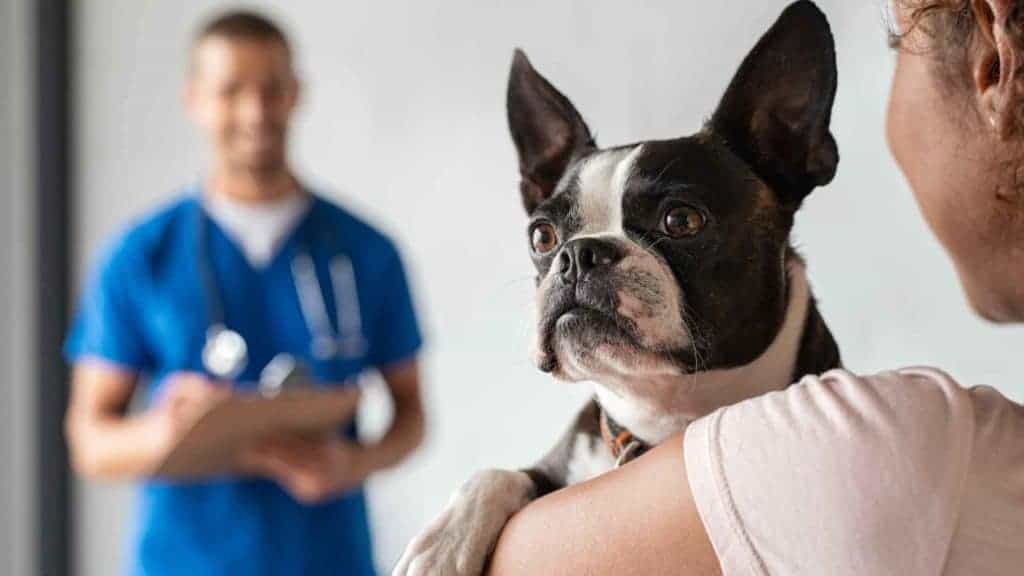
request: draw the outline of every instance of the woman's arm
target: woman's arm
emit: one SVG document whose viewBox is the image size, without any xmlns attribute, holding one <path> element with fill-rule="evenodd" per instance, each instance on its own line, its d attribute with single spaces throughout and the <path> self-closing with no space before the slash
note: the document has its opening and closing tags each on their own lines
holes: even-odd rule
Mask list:
<svg viewBox="0 0 1024 576">
<path fill-rule="evenodd" d="M 682 438 L 679 434 L 631 463 L 587 482 L 566 488 L 538 500 L 512 518 L 502 533 L 490 566 L 491 575 L 530 574 L 646 575 L 663 574 L 717 575 L 721 573 L 718 560 L 698 513 L 687 479 Z"/>
</svg>

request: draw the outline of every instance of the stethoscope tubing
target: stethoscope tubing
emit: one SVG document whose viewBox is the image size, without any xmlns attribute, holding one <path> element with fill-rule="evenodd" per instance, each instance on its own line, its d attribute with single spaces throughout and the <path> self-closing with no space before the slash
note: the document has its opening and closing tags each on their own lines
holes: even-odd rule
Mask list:
<svg viewBox="0 0 1024 576">
<path fill-rule="evenodd" d="M 304 321 L 311 336 L 310 354 L 315 360 L 325 361 L 339 356 L 353 358 L 365 354 L 366 346 L 362 331 L 362 321 L 352 261 L 347 255 L 336 255 L 330 260 L 328 269 L 338 323 L 337 331 L 332 325 L 329 316 L 325 291 L 317 273 L 315 264 L 308 246 L 302 246 L 292 258 L 290 268 Z M 233 379 L 241 373 L 248 361 L 246 344 L 241 335 L 227 327 L 223 302 L 213 269 L 210 236 L 211 220 L 204 207 L 198 203 L 199 229 L 197 234 L 199 269 L 209 317 L 203 360 L 206 369 L 219 377 Z M 239 355 L 237 359 L 227 358 L 231 354 Z"/>
</svg>

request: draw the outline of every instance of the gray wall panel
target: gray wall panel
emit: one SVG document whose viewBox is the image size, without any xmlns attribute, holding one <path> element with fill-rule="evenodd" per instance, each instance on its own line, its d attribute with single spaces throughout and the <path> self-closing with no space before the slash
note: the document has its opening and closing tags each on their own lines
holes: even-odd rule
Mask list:
<svg viewBox="0 0 1024 576">
<path fill-rule="evenodd" d="M 31 34 L 32 3 L 27 0 L 8 0 L 0 4 L 0 132 L 0 239 L 0 268 L 4 279 L 0 284 L 0 399 L 0 441 L 0 499 L 0 574 L 33 574 L 36 570 L 35 468 L 36 462 L 34 435 L 35 422 L 34 330 L 34 217 L 33 202 L 34 140 L 32 132 L 33 41 Z"/>
</svg>

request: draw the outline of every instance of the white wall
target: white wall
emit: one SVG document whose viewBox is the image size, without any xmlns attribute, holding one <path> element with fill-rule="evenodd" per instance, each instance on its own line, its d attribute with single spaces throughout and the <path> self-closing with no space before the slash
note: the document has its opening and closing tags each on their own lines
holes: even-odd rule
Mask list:
<svg viewBox="0 0 1024 576">
<path fill-rule="evenodd" d="M 0 399 L 0 488 L 0 574 L 33 574 L 36 530 L 34 504 L 35 445 L 33 419 L 35 412 L 34 344 L 35 338 L 33 314 L 36 307 L 31 293 L 35 271 L 31 264 L 34 247 L 33 176 L 33 140 L 31 136 L 32 88 L 33 77 L 29 69 L 33 45 L 31 4 L 24 0 L 0 1 L 0 134 L 4 135 L 0 142 L 0 269 L 5 274 L 0 286 Z"/>
<path fill-rule="evenodd" d="M 372 504 L 380 564 L 389 568 L 406 541 L 439 509 L 454 487 L 476 467 L 525 465 L 551 442 L 585 394 L 583 388 L 554 383 L 533 368 L 529 359 L 531 272 L 519 203 L 514 153 L 507 135 L 503 111 L 506 74 L 513 46 L 524 46 L 538 67 L 575 101 L 605 144 L 690 134 L 710 112 L 740 59 L 787 2 L 783 1 L 655 2 L 410 0 L 405 2 L 275 3 L 273 9 L 295 36 L 306 92 L 292 154 L 304 177 L 398 235 L 414 279 L 423 320 L 429 332 L 427 391 L 433 422 L 430 444 L 404 467 L 372 480 Z M 823 310 L 852 368 L 867 371 L 918 363 L 938 364 L 969 383 L 992 383 L 1017 398 L 1024 398 L 1019 371 L 1011 362 L 1024 338 L 1021 329 L 996 329 L 974 319 L 964 306 L 951 268 L 927 231 L 884 144 L 882 126 L 893 57 L 887 53 L 880 1 L 822 0 L 838 40 L 840 83 L 834 126 L 843 158 L 835 184 L 813 195 L 799 218 L 797 239 L 807 258 Z M 79 275 L 104 236 L 200 174 L 203 148 L 179 108 L 178 93 L 189 35 L 212 5 L 204 1 L 82 0 L 79 4 L 78 87 Z M 110 574 L 120 563 L 130 502 L 125 487 L 84 486 L 78 533 L 83 574 Z"/>
</svg>

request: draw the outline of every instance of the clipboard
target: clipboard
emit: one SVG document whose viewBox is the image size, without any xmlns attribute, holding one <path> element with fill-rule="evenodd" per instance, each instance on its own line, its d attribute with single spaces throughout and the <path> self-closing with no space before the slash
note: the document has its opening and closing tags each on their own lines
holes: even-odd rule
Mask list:
<svg viewBox="0 0 1024 576">
<path fill-rule="evenodd" d="M 286 390 L 271 398 L 255 393 L 237 393 L 210 408 L 187 432 L 153 474 L 155 479 L 170 480 L 202 479 L 231 473 L 236 454 L 242 449 L 259 440 L 282 434 L 312 435 L 333 432 L 353 419 L 361 393 L 357 387 Z"/>
</svg>

